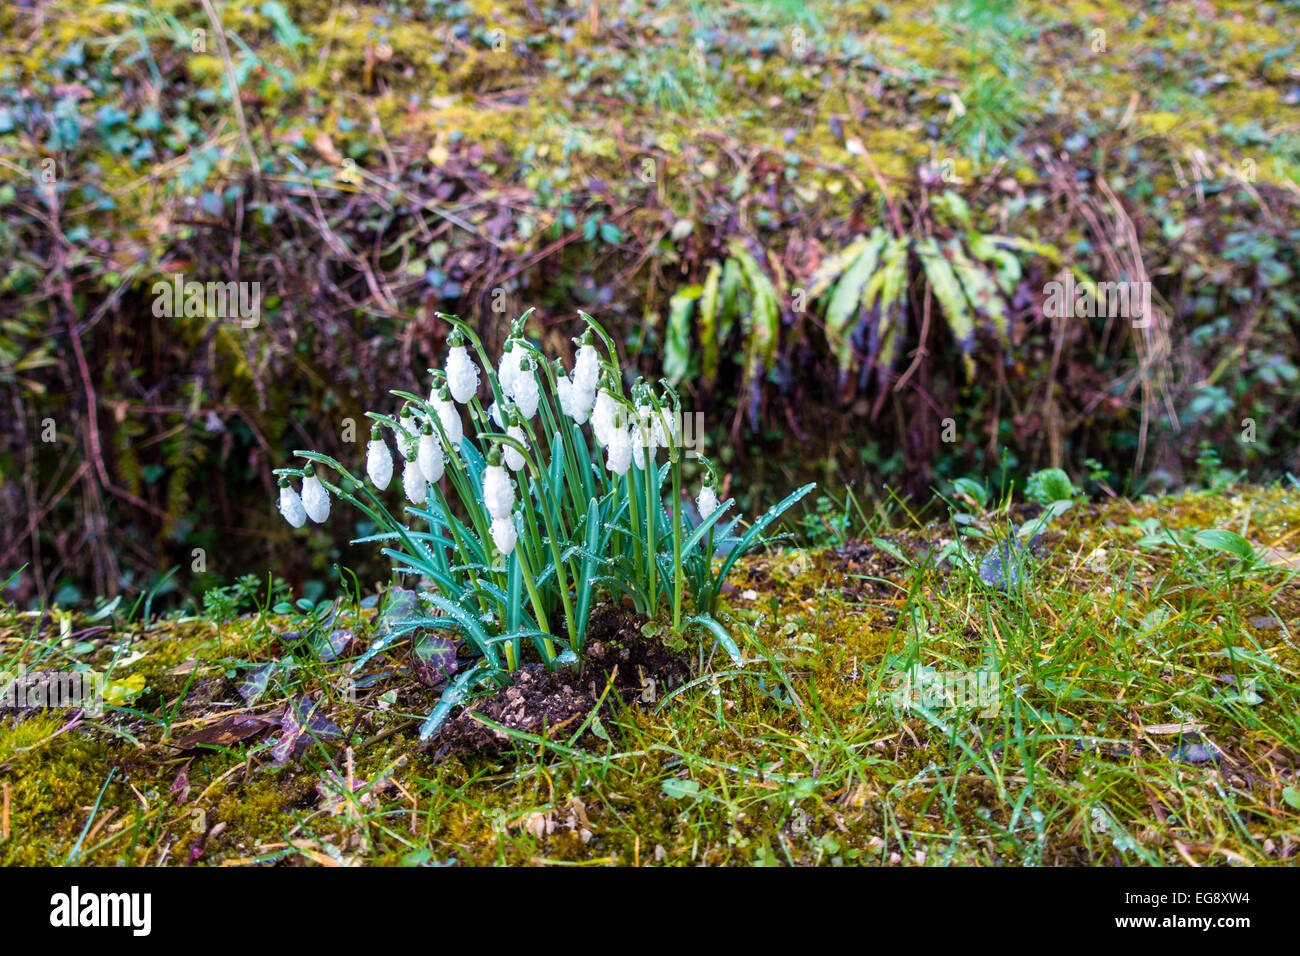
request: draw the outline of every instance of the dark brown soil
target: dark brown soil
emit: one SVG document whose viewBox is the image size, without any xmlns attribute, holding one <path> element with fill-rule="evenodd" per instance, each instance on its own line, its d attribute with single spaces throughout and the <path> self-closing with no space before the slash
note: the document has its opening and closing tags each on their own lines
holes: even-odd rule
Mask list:
<svg viewBox="0 0 1300 956">
<path fill-rule="evenodd" d="M 869 539 L 848 541 L 841 546 L 824 551 L 814 557 L 814 561 L 824 575 L 840 580 L 843 596 L 849 600 L 896 598 L 900 594 L 894 582 L 904 581 L 909 570 L 907 565 L 888 552 L 878 547 Z M 906 555 L 916 548 L 914 542 L 890 539 Z"/>
<path fill-rule="evenodd" d="M 496 752 L 508 746 L 510 737 L 473 719 L 477 713 L 505 727 L 538 736 L 565 737 L 574 734 L 592 712 L 615 671 L 614 684 L 601 706 L 600 714 L 615 713 L 617 703 L 651 705 L 688 676 L 689 666 L 656 639 L 644 636 L 640 629 L 647 619 L 618 605 L 603 605 L 595 609 L 589 624 L 584 664 L 579 674 L 571 671 L 548 672 L 542 664 L 529 664 L 518 670 L 514 685 L 473 703 L 442 727 L 435 746 L 442 752 Z"/>
</svg>

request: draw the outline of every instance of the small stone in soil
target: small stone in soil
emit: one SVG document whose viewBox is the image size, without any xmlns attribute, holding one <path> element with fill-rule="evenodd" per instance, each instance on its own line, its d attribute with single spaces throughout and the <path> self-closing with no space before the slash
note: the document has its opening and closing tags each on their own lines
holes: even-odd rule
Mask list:
<svg viewBox="0 0 1300 956">
<path fill-rule="evenodd" d="M 1205 763 L 1217 761 L 1221 752 L 1211 744 L 1205 744 L 1197 742 L 1180 745 L 1170 752 L 1170 759 L 1176 763 Z"/>
</svg>

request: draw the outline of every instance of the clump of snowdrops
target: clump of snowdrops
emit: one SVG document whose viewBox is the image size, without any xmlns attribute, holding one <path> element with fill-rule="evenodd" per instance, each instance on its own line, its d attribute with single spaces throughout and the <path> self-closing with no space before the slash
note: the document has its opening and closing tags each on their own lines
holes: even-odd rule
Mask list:
<svg viewBox="0 0 1300 956">
<path fill-rule="evenodd" d="M 410 576 L 437 616 L 409 621 L 375 642 L 357 667 L 411 629 L 457 631 L 476 651 L 476 663 L 460 671 L 421 730 L 427 737 L 477 683 L 507 684 L 530 646 L 548 668 L 576 664 L 582 656 L 591 606 L 599 593 L 630 597 L 637 610 L 652 617 L 669 608 L 675 634 L 695 633 L 717 642 L 739 662 L 738 646 L 716 615 L 723 582 L 738 557 L 763 542 L 763 533 L 813 485 L 800 488 L 743 530 L 730 500 L 718 501 L 715 470 L 706 457 L 693 517 L 684 508 L 682 410 L 678 394 L 666 381 L 655 386 L 639 378 L 626 392 L 612 341 L 589 315 L 571 373 L 547 358 L 523 335 L 529 312 L 514 323 L 499 362 L 492 363 L 474 329 L 452 316 L 448 356 L 427 397 L 397 390 L 390 393 L 404 402 L 396 415 L 366 412 L 373 424 L 362 478 L 331 457 L 298 450 L 305 467 L 280 469 L 280 511 L 293 527 L 327 520 L 335 497 L 362 511 L 382 532 L 353 542 L 378 542 L 398 573 Z M 385 502 L 395 501 L 398 472 L 405 515 L 396 517 Z"/>
</svg>

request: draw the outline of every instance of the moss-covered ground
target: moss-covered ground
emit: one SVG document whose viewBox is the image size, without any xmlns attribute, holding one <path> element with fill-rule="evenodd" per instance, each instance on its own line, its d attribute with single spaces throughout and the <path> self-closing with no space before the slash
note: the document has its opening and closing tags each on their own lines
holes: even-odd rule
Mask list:
<svg viewBox="0 0 1300 956">
<path fill-rule="evenodd" d="M 342 608 L 331 626 L 357 637 L 334 662 L 291 642 L 303 620 L 269 613 L 200 619 L 5 613 L 0 618 L 0 661 L 9 671 L 87 667 L 106 674 L 108 706 L 99 718 L 52 710 L 0 711 L 0 864 L 541 864 L 1282 864 L 1295 861 L 1300 842 L 1300 493 L 1293 487 L 1233 488 L 1137 501 L 1079 502 L 1055 519 L 1015 582 L 992 588 L 950 554 L 960 529 L 977 561 L 998 529 L 1026 522 L 1033 509 L 969 507 L 939 524 L 875 523 L 821 551 L 785 550 L 746 560 L 734 572 L 728 623 L 745 648 L 745 667 L 700 646 L 689 680 L 672 689 L 658 688 L 609 715 L 542 735 L 516 735 L 501 753 L 465 752 L 418 745 L 416 726 L 438 696 L 411 677 L 403 651 L 372 659 L 350 691 L 343 675 L 373 632 L 375 613 L 359 603 Z M 279 765 L 271 751 L 284 729 L 273 725 L 238 741 L 230 717 L 276 718 L 307 694 L 340 730 Z M 249 703 L 237 688 L 255 664 L 290 660 Z M 1231 537 L 1199 534 L 1208 529 L 1231 531 L 1252 544 L 1254 555 L 1241 560 Z M 206 729 L 216 742 L 181 752 L 177 744 Z M 954 687 L 954 674 L 980 675 L 973 694 Z"/>
</svg>

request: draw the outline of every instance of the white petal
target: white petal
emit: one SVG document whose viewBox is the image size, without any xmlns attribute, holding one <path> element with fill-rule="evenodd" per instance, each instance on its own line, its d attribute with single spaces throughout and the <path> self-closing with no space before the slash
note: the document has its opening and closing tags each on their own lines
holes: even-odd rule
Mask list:
<svg viewBox="0 0 1300 956">
<path fill-rule="evenodd" d="M 304 480 L 301 498 L 304 510 L 309 518 L 316 523 L 322 523 L 328 519 L 330 508 L 330 498 L 328 492 L 314 474 Z"/>
<path fill-rule="evenodd" d="M 540 399 L 540 391 L 536 375 L 531 371 L 521 371 L 515 382 L 514 400 L 521 414 L 526 421 L 532 419 L 536 413 Z"/>
<path fill-rule="evenodd" d="M 503 467 L 490 465 L 484 470 L 483 486 L 484 503 L 489 513 L 494 519 L 508 516 L 513 508 L 514 498 L 514 489 L 511 481 Z"/>
<path fill-rule="evenodd" d="M 697 507 L 701 520 L 706 519 L 719 507 L 719 502 L 714 488 L 706 485 L 702 487 L 697 500 Z"/>
<path fill-rule="evenodd" d="M 581 345 L 578 350 L 575 361 L 574 378 L 575 385 L 583 392 L 595 392 L 598 382 L 600 369 L 598 353 L 593 345 Z"/>
<path fill-rule="evenodd" d="M 368 443 L 367 464 L 367 474 L 374 485 L 381 490 L 386 489 L 391 481 L 393 473 L 393 463 L 391 453 L 385 441 L 381 439 L 372 440 Z"/>
<path fill-rule="evenodd" d="M 280 488 L 279 503 L 279 510 L 288 523 L 295 528 L 300 528 L 307 522 L 307 515 L 304 509 L 300 496 L 292 487 L 285 486 Z"/>
<path fill-rule="evenodd" d="M 526 461 L 523 455 L 512 446 L 504 446 L 503 451 L 503 458 L 507 466 L 514 471 L 520 471 L 524 466 Z M 511 426 L 507 431 L 507 435 L 517 440 L 527 448 L 527 443 L 525 434 L 521 426 Z"/>
<path fill-rule="evenodd" d="M 498 378 L 502 391 L 507 398 L 513 398 L 520 370 L 519 365 L 526 352 L 523 348 L 516 348 L 512 343 L 503 354 L 499 365 Z"/>
<path fill-rule="evenodd" d="M 463 437 L 463 425 L 456 404 L 452 401 L 439 401 L 434 404 L 439 420 L 446 435 L 450 446 L 449 450 L 453 453 L 458 453 L 461 448 Z"/>
<path fill-rule="evenodd" d="M 405 464 L 403 475 L 403 489 L 408 500 L 414 505 L 421 506 L 426 505 L 427 487 L 427 481 L 417 461 L 408 459 Z"/>
<path fill-rule="evenodd" d="M 632 444 L 628 430 L 623 428 L 612 428 L 608 433 L 607 466 L 610 471 L 620 475 L 626 474 L 632 459 L 633 449 Z"/>
<path fill-rule="evenodd" d="M 613 416 L 615 405 L 612 397 L 606 390 L 601 389 L 595 399 L 594 407 L 591 413 L 591 421 L 593 432 L 599 444 L 604 446 L 609 444 L 611 432 L 613 431 Z"/>
<path fill-rule="evenodd" d="M 449 390 L 454 400 L 462 404 L 466 404 L 478 389 L 478 369 L 469 356 L 465 346 L 457 346 L 450 349 L 446 366 L 446 377 Z"/>
<path fill-rule="evenodd" d="M 419 443 L 417 453 L 417 464 L 428 482 L 435 483 L 442 479 L 444 468 L 444 456 L 439 439 L 436 435 L 428 434 L 422 434 Z"/>
<path fill-rule="evenodd" d="M 507 516 L 494 518 L 491 525 L 491 533 L 494 543 L 502 554 L 508 555 L 513 551 L 517 538 L 516 530 L 511 516 Z"/>
</svg>

